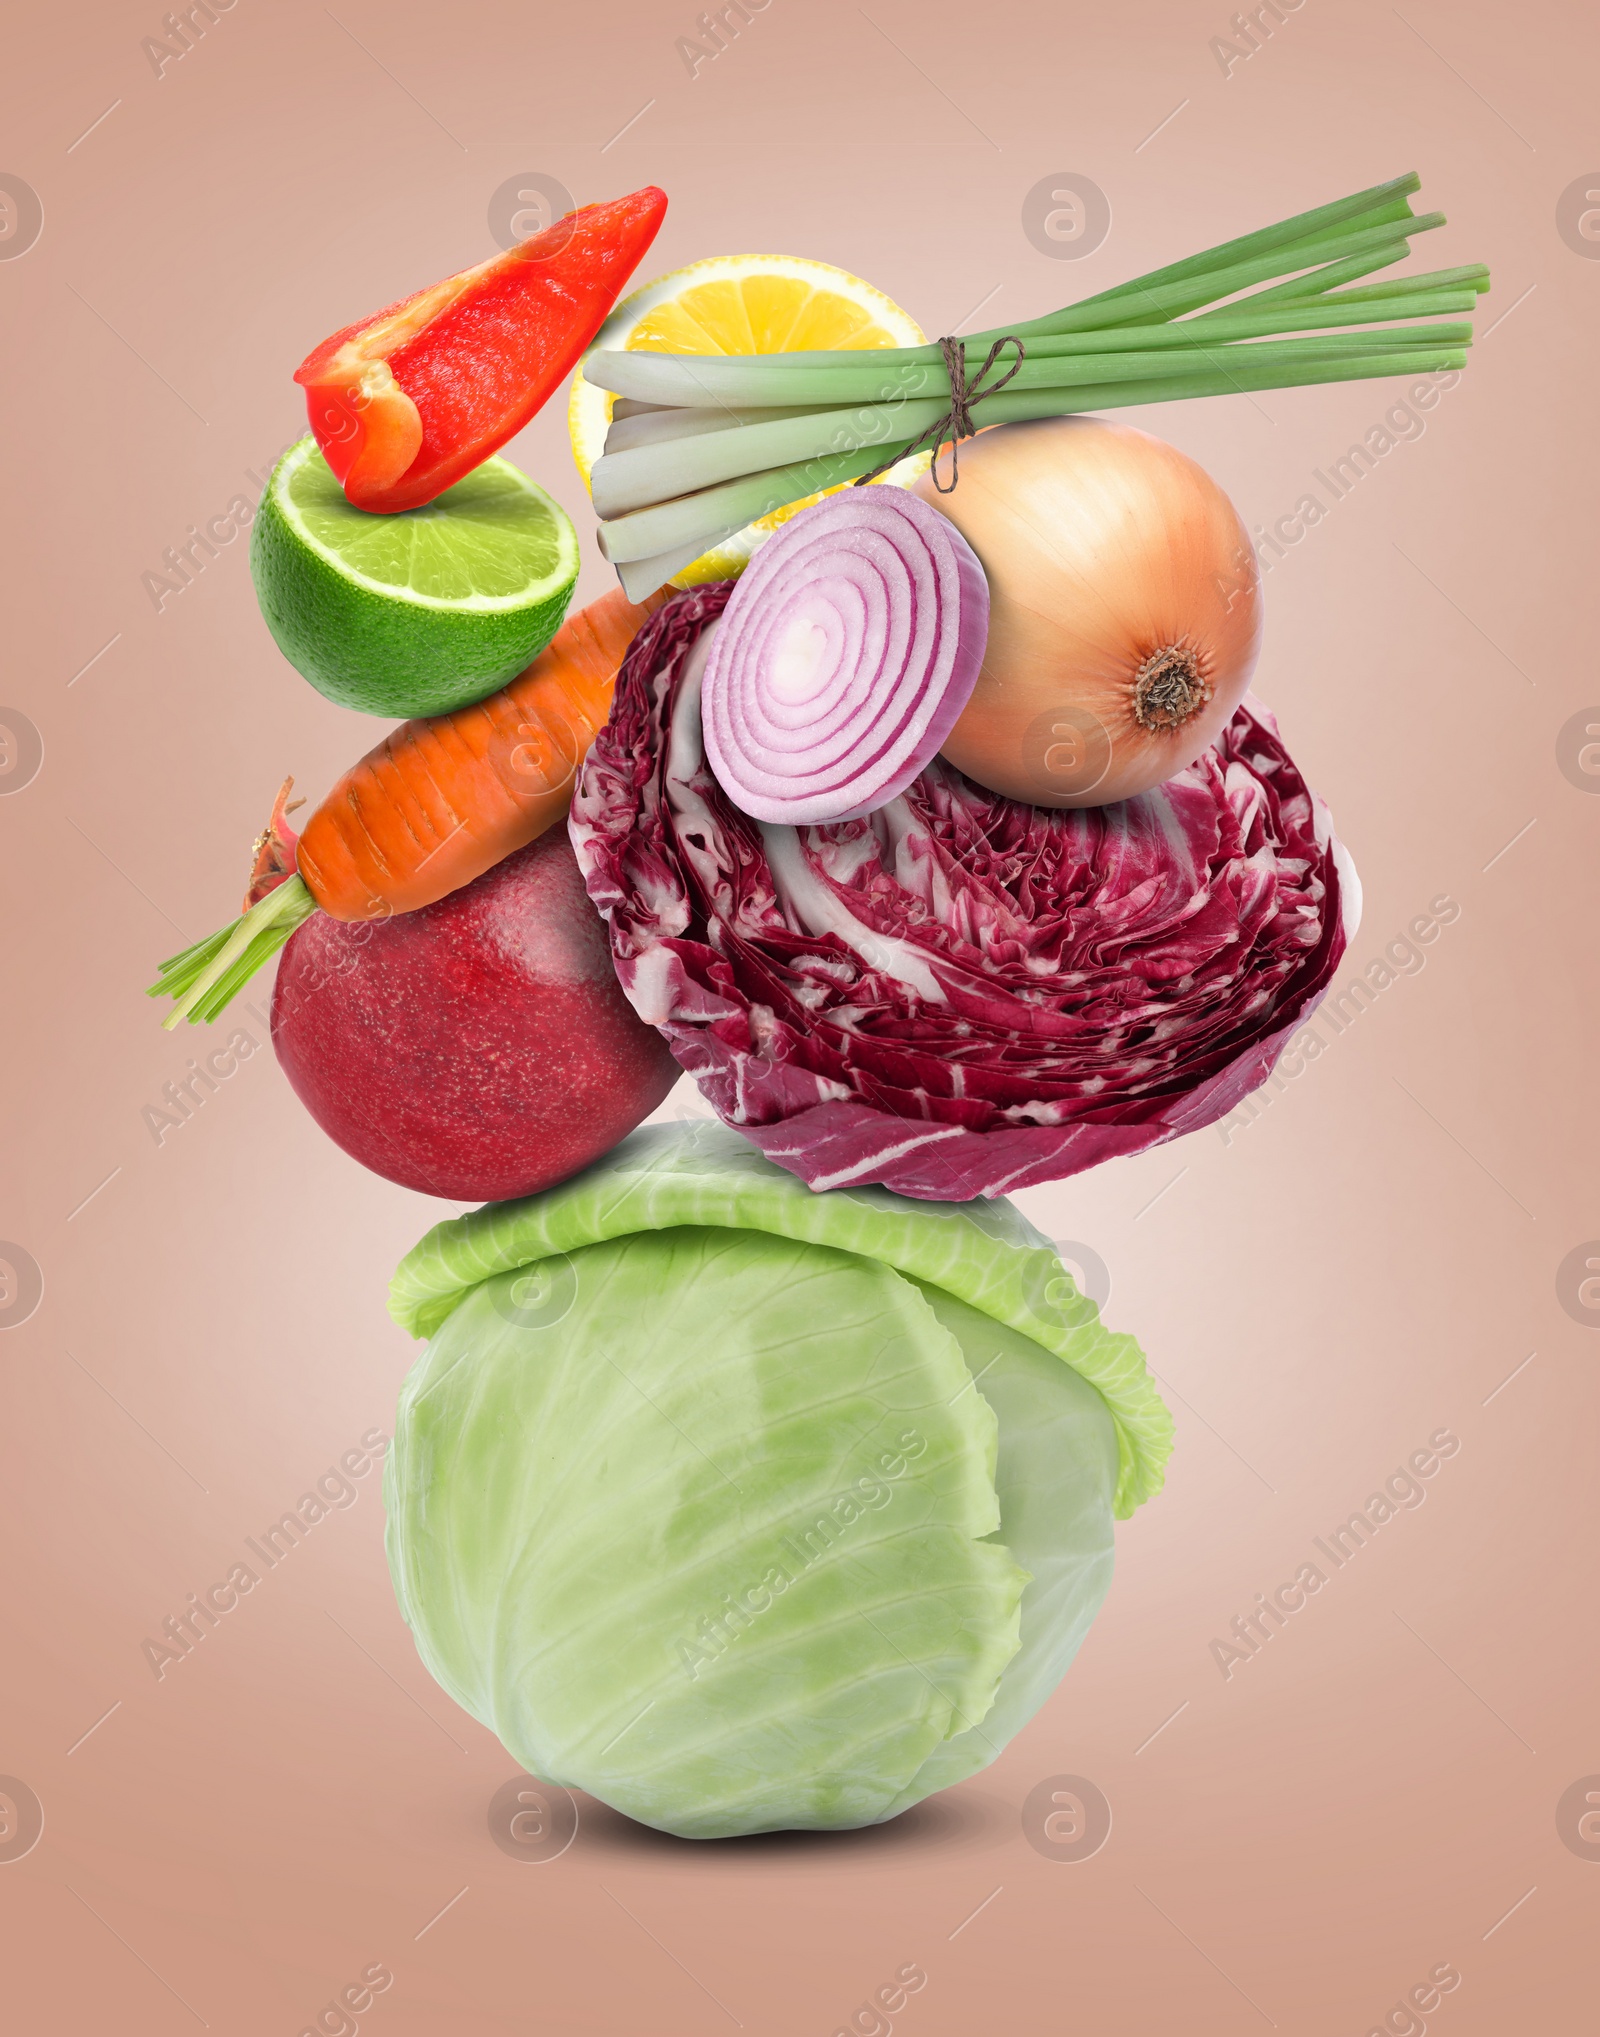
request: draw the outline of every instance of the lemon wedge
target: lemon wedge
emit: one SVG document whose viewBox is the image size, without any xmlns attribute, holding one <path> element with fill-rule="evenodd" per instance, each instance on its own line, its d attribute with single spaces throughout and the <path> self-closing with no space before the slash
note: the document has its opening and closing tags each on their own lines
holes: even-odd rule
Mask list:
<svg viewBox="0 0 1600 2037">
<path fill-rule="evenodd" d="M 595 348 L 705 355 L 745 355 L 832 349 L 870 350 L 921 345 L 926 337 L 913 319 L 881 291 L 843 269 L 805 258 L 762 255 L 712 257 L 663 276 L 620 302 L 595 337 Z M 738 575 L 761 542 L 796 512 L 821 498 L 813 494 L 760 518 L 691 563 L 671 583 L 682 587 Z M 604 446 L 616 397 L 586 382 L 580 367 L 570 390 L 569 427 L 575 461 L 586 484 Z M 905 487 L 927 469 L 931 455 L 924 450 L 897 463 L 880 480 Z"/>
</svg>

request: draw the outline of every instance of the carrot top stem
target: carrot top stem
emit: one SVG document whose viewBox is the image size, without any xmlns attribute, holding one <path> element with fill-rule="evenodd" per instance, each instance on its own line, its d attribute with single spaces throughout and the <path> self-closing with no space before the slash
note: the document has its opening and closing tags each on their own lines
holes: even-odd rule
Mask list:
<svg viewBox="0 0 1600 2037">
<path fill-rule="evenodd" d="M 174 1008 L 163 1021 L 164 1029 L 172 1029 L 185 1019 L 192 1023 L 214 1020 L 246 982 L 286 943 L 300 924 L 320 908 L 302 879 L 294 874 L 268 892 L 234 922 L 161 964 L 158 980 L 146 994 L 175 998 Z"/>
</svg>

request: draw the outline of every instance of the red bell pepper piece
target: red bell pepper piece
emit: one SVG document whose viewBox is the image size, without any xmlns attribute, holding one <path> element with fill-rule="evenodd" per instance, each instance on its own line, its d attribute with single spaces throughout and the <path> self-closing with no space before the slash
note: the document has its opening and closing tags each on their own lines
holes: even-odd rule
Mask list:
<svg viewBox="0 0 1600 2037">
<path fill-rule="evenodd" d="M 305 387 L 312 432 L 352 505 L 389 514 L 422 506 L 476 467 L 519 431 L 571 373 L 658 230 L 668 200 L 652 185 L 621 199 L 580 208 L 503 254 L 407 297 L 331 336 L 302 363 L 294 379 Z"/>
</svg>

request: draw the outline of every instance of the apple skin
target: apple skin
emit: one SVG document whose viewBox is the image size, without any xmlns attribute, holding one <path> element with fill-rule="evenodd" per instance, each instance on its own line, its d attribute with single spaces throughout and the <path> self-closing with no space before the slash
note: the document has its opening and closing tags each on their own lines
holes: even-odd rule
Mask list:
<svg viewBox="0 0 1600 2037">
<path fill-rule="evenodd" d="M 318 913 L 297 930 L 280 958 L 271 1009 L 271 1038 L 291 1086 L 326 1134 L 368 1169 L 407 1187 L 454 1200 L 497 1201 L 529 1194 L 561 1181 L 603 1155 L 663 1101 L 681 1072 L 659 1033 L 636 1016 L 615 980 L 604 925 L 587 896 L 564 826 L 557 826 L 465 887 L 430 906 L 380 922 L 343 923 Z"/>
</svg>

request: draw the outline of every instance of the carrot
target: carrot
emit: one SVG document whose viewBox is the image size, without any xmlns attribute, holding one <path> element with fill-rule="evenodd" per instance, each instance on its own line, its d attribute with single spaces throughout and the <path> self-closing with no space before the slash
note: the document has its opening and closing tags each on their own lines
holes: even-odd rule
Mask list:
<svg viewBox="0 0 1600 2037">
<path fill-rule="evenodd" d="M 443 715 L 404 722 L 342 777 L 296 839 L 284 820 L 286 783 L 268 829 L 258 841 L 248 908 L 236 922 L 165 962 L 148 994 L 177 1000 L 164 1025 L 213 1019 L 306 918 L 320 910 L 342 921 L 369 921 L 419 909 L 459 889 L 547 830 L 568 811 L 577 766 L 609 712 L 615 677 L 635 633 L 672 590 L 663 590 L 636 606 L 617 588 L 567 620 L 545 651 L 518 677 L 484 700 Z"/>
<path fill-rule="evenodd" d="M 306 826 L 298 843 L 298 870 L 321 909 L 339 920 L 362 920 L 415 910 L 460 888 L 545 831 L 567 811 L 577 766 L 608 715 L 615 676 L 632 638 L 661 596 L 635 607 L 618 588 L 569 619 L 540 657 L 497 694 L 451 713 L 403 723 L 341 779 Z"/>
</svg>

